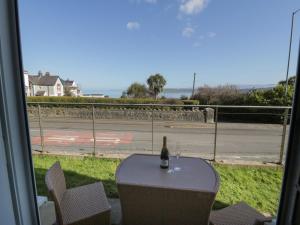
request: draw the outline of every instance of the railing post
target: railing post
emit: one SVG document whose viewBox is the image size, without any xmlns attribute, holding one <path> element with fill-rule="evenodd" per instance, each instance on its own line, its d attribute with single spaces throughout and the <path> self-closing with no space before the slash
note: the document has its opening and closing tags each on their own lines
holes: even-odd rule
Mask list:
<svg viewBox="0 0 300 225">
<path fill-rule="evenodd" d="M 96 141 L 95 126 L 95 108 L 93 103 L 92 108 L 92 112 L 93 128 L 93 156 L 97 155 L 96 154 Z"/>
<path fill-rule="evenodd" d="M 152 104 L 152 154 L 154 154 L 154 107 Z"/>
<path fill-rule="evenodd" d="M 216 157 L 217 143 L 217 139 L 218 123 L 218 107 L 216 107 L 215 110 L 215 129 L 214 144 L 214 150 L 213 161 L 216 161 Z"/>
<path fill-rule="evenodd" d="M 286 130 L 288 119 L 288 114 L 289 110 L 290 109 L 286 108 L 284 114 L 283 127 L 282 132 L 282 136 L 280 149 L 279 162 L 277 163 L 282 164 L 283 164 L 283 159 L 285 144 Z"/>
<path fill-rule="evenodd" d="M 41 150 L 42 154 L 44 151 L 44 137 L 42 124 L 41 111 L 40 106 L 38 103 L 38 108 L 39 124 L 40 132 Z"/>
</svg>

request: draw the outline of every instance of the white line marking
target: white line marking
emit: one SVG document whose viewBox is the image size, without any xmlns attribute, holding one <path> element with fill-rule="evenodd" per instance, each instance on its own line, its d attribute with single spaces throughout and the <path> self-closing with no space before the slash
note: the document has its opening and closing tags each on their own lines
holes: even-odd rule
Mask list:
<svg viewBox="0 0 300 225">
<path fill-rule="evenodd" d="M 102 137 L 100 138 L 96 137 L 96 142 L 102 142 L 113 143 L 117 144 L 120 143 L 120 139 L 119 138 L 107 137 Z M 90 139 L 90 141 L 94 141 L 94 139 Z"/>
<path fill-rule="evenodd" d="M 66 137 L 49 137 L 47 138 L 49 142 L 50 141 L 75 141 L 76 137 L 68 136 L 64 136 Z"/>
</svg>

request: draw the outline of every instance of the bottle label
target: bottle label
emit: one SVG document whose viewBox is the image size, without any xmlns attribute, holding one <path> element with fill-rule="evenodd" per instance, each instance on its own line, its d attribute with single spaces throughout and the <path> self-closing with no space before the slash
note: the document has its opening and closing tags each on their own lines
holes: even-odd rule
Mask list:
<svg viewBox="0 0 300 225">
<path fill-rule="evenodd" d="M 168 167 L 169 165 L 169 161 L 167 160 L 161 160 L 161 166 L 164 167 Z"/>
</svg>

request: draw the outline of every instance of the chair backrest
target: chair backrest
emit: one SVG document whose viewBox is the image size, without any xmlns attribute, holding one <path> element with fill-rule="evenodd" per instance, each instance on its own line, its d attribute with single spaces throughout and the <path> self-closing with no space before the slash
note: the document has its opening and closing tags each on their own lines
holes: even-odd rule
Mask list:
<svg viewBox="0 0 300 225">
<path fill-rule="evenodd" d="M 56 212 L 58 217 L 58 221 L 61 225 L 62 223 L 62 216 L 61 207 L 60 207 L 64 192 L 66 191 L 66 186 L 65 177 L 62 169 L 59 162 L 58 161 L 52 165 L 46 173 L 45 177 L 45 181 L 50 197 L 54 201 L 55 205 Z"/>
</svg>

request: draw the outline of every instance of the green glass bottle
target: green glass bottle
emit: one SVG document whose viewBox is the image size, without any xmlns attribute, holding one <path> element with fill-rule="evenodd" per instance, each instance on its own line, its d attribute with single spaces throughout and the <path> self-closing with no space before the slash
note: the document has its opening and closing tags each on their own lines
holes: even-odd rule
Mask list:
<svg viewBox="0 0 300 225">
<path fill-rule="evenodd" d="M 160 166 L 162 169 L 166 169 L 169 168 L 169 152 L 167 146 L 167 138 L 165 135 L 163 138 L 163 146 L 162 148 L 160 157 L 161 161 Z"/>
</svg>

